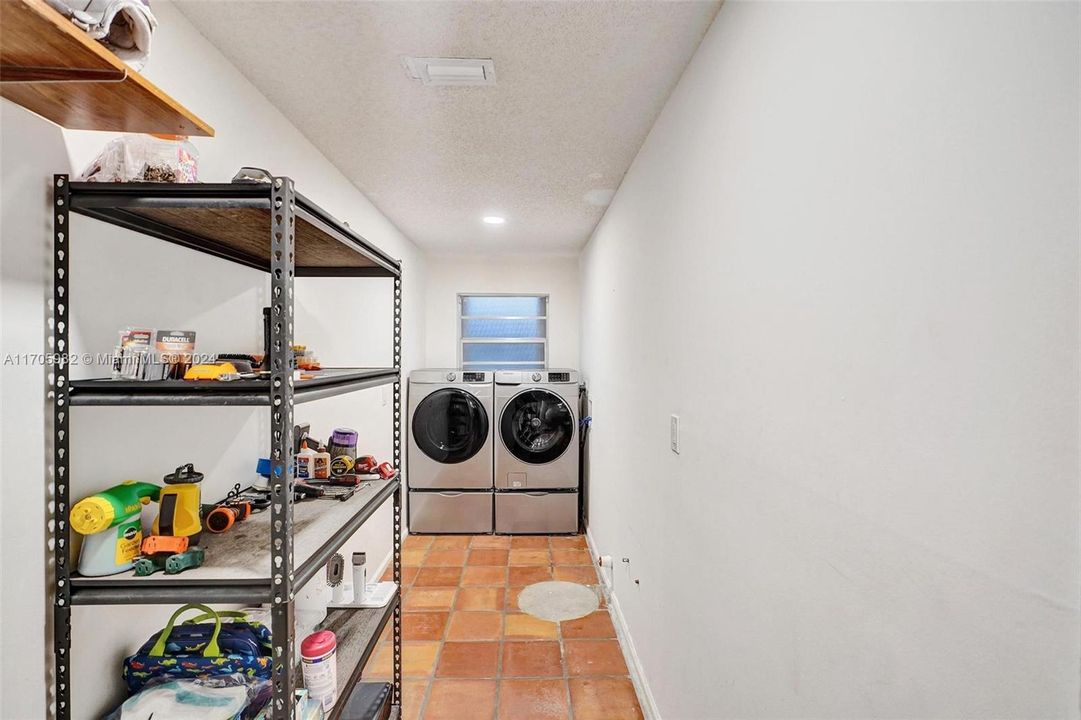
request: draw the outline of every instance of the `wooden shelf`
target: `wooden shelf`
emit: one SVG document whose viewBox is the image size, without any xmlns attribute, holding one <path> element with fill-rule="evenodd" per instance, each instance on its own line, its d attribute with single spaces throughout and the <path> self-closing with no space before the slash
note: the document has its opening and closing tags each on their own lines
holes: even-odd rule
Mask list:
<svg viewBox="0 0 1081 720">
<path fill-rule="evenodd" d="M 66 128 L 74 129 L 204 136 L 214 136 L 214 129 L 129 67 L 115 55 L 41 0 L 0 0 L 0 95 Z"/>
</svg>

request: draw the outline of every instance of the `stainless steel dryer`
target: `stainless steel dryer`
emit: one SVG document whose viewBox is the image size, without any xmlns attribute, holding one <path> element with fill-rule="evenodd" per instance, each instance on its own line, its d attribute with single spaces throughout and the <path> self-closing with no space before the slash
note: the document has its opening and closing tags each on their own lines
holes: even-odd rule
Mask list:
<svg viewBox="0 0 1081 720">
<path fill-rule="evenodd" d="M 495 444 L 495 530 L 499 533 L 576 533 L 579 526 L 579 430 L 577 417 L 579 374 L 572 370 L 547 370 L 543 371 L 495 371 L 495 396 L 498 438 Z"/>
<path fill-rule="evenodd" d="M 493 471 L 494 401 L 492 372 L 443 370 L 418 370 L 410 374 L 408 388 L 408 426 L 407 469 L 409 506 L 408 525 L 411 533 L 490 533 L 493 527 Z"/>
</svg>

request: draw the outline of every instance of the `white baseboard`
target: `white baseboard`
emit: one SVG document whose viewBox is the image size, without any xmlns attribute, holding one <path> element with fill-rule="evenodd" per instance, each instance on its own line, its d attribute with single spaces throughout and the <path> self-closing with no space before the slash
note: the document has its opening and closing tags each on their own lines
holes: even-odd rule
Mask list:
<svg viewBox="0 0 1081 720">
<path fill-rule="evenodd" d="M 384 558 L 378 567 L 376 572 L 369 576 L 369 582 L 376 582 L 380 580 L 387 568 L 391 565 L 393 558 L 393 547 Z"/>
<path fill-rule="evenodd" d="M 609 610 L 624 656 L 645 720 L 661 720 L 660 714 L 648 683 L 640 660 L 615 593 L 611 587 L 605 587 L 605 593 Z M 601 554 L 587 525 L 586 534 L 588 548 L 599 575 L 603 576 L 604 570 L 600 569 L 599 560 Z"/>
</svg>

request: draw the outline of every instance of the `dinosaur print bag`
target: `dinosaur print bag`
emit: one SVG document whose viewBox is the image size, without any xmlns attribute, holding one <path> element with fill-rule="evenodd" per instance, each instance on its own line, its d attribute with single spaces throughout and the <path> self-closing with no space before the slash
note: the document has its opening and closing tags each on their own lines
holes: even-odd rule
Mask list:
<svg viewBox="0 0 1081 720">
<path fill-rule="evenodd" d="M 175 679 L 205 677 L 238 673 L 250 678 L 270 679 L 272 647 L 270 631 L 265 625 L 247 619 L 244 613 L 233 611 L 215 611 L 206 605 L 188 604 L 176 610 L 163 630 L 150 638 L 139 650 L 124 660 L 123 676 L 130 694 L 138 693 L 150 678 L 163 676 Z M 179 625 L 175 624 L 182 614 L 193 609 L 204 611 L 202 615 Z M 236 621 L 222 622 L 222 616 L 236 618 Z"/>
</svg>

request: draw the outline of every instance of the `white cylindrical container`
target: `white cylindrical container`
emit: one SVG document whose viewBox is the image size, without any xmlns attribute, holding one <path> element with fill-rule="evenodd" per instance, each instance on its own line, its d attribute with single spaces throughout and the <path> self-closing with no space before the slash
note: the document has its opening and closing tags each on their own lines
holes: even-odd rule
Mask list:
<svg viewBox="0 0 1081 720">
<path fill-rule="evenodd" d="M 353 570 L 352 574 L 353 602 L 360 603 L 365 601 L 367 596 L 368 590 L 366 570 L 366 553 L 362 552 L 353 552 L 352 557 Z"/>
<path fill-rule="evenodd" d="M 336 637 L 333 632 L 325 630 L 310 634 L 302 641 L 301 650 L 302 670 L 304 685 L 311 697 L 321 702 L 326 713 L 334 706 L 337 699 L 336 646 Z"/>
</svg>

